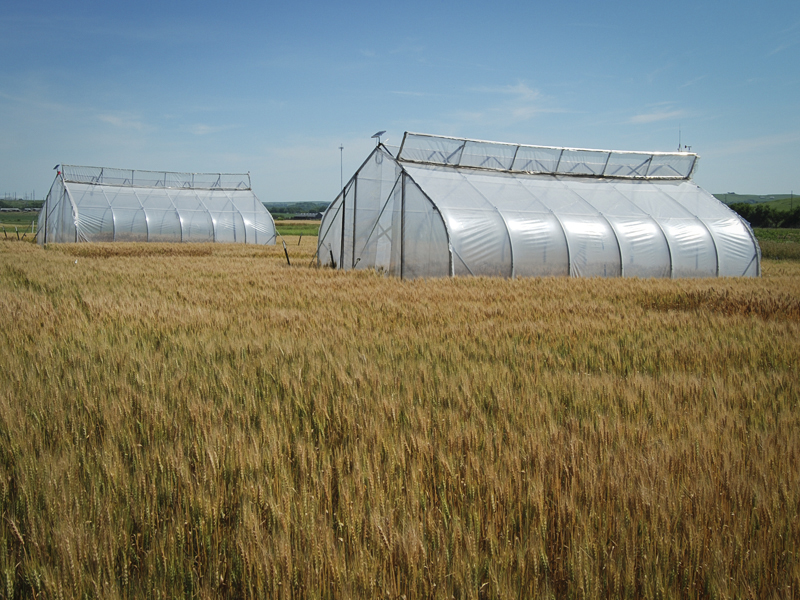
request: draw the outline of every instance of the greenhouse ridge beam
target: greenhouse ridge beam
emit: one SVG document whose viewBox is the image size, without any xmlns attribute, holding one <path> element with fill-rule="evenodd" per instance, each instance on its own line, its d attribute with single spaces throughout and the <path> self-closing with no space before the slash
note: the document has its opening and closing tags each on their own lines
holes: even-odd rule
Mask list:
<svg viewBox="0 0 800 600">
<path fill-rule="evenodd" d="M 62 165 L 62 177 L 65 182 L 122 187 L 178 189 L 219 190 L 251 190 L 250 173 L 189 173 L 162 171 L 151 171 L 113 168 L 70 165 Z"/>
<path fill-rule="evenodd" d="M 401 162 L 518 173 L 600 178 L 648 180 L 689 180 L 697 166 L 698 154 L 683 152 L 649 152 L 605 150 L 529 145 L 479 140 L 406 132 L 396 159 Z"/>
</svg>

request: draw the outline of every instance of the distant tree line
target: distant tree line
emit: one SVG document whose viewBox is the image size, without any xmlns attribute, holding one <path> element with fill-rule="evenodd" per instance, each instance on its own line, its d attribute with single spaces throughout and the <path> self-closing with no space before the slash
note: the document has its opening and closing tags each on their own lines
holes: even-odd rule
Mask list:
<svg viewBox="0 0 800 600">
<path fill-rule="evenodd" d="M 20 208 L 18 209 L 33 208 L 40 209 L 43 204 L 43 200 L 32 200 L 10 199 L 4 199 L 0 201 L 0 208 Z"/>
<path fill-rule="evenodd" d="M 800 206 L 789 211 L 783 210 L 779 210 L 763 204 L 756 204 L 738 203 L 730 205 L 731 210 L 732 209 L 749 222 L 752 227 L 761 228 L 800 228 Z"/>
<path fill-rule="evenodd" d="M 329 203 L 325 202 L 307 202 L 285 203 L 269 203 L 265 202 L 264 204 L 268 211 L 273 214 L 296 214 L 318 212 L 324 212 Z"/>
</svg>

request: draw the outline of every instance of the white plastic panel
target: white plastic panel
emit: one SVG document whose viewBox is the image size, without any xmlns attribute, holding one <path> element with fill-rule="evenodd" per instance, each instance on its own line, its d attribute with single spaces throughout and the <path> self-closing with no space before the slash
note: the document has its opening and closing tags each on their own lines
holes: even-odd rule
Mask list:
<svg viewBox="0 0 800 600">
<path fill-rule="evenodd" d="M 452 249 L 455 275 L 511 276 L 512 271 L 510 239 L 504 222 L 499 212 L 468 180 L 460 171 L 445 167 L 408 166 L 406 170 L 438 207 L 446 223 Z"/>
<path fill-rule="evenodd" d="M 609 152 L 585 150 L 575 150 L 565 149 L 561 155 L 557 170 L 557 174 L 580 175 L 602 175 L 609 157 Z"/>
<path fill-rule="evenodd" d="M 690 182 L 675 182 L 668 187 L 670 194 L 676 202 L 696 215 L 708 229 L 717 247 L 719 258 L 719 275 L 736 277 L 753 273 L 753 266 L 758 264 L 758 250 L 751 231 L 745 223 L 735 212 L 701 188 Z"/>
<path fill-rule="evenodd" d="M 443 209 L 443 213 L 446 221 L 454 256 L 455 275 L 494 276 L 510 277 L 512 273 L 510 241 L 503 221 L 499 213 L 493 209 L 481 210 L 465 210 Z"/>
<path fill-rule="evenodd" d="M 148 242 L 148 225 L 145 213 L 143 209 L 114 209 L 115 232 L 114 241 L 129 242 Z"/>
<path fill-rule="evenodd" d="M 402 256 L 402 278 L 435 277 L 443 277 L 450 275 L 450 268 L 447 235 L 441 216 L 415 183 L 406 176 L 403 188 Z"/>
<path fill-rule="evenodd" d="M 277 235 L 275 227 L 261 218 L 261 212 L 250 212 L 242 211 L 241 215 L 244 221 L 245 229 L 246 243 L 260 245 L 271 245 L 276 243 Z M 184 225 L 184 241 L 188 241 L 186 228 Z"/>
<path fill-rule="evenodd" d="M 161 210 L 150 208 L 152 209 L 144 209 L 147 216 L 148 230 L 149 234 L 148 241 L 153 242 L 181 242 L 181 228 L 178 213 L 174 210 Z M 220 240 L 218 235 L 218 241 L 229 241 L 227 240 Z"/>
<path fill-rule="evenodd" d="M 514 277 L 524 277 L 569 276 L 569 255 L 565 236 L 562 227 L 554 215 L 545 213 L 503 211 L 512 242 L 514 263 Z"/>
<path fill-rule="evenodd" d="M 321 265 L 330 266 L 339 266 L 341 246 L 341 227 L 343 215 L 342 193 L 337 198 L 328 208 L 321 221 L 318 240 L 318 260 Z"/>
<path fill-rule="evenodd" d="M 203 210 L 194 210 L 190 211 L 181 211 L 183 237 L 183 241 L 195 243 L 211 242 L 215 241 L 213 221 L 210 214 Z"/>
<path fill-rule="evenodd" d="M 251 187 L 249 174 L 205 173 L 185 173 L 150 171 L 97 167 L 61 165 L 65 180 L 72 183 L 81 183 L 102 184 L 108 186 L 133 186 L 141 188 L 151 187 L 156 188 L 249 190 Z"/>
<path fill-rule="evenodd" d="M 613 277 L 621 275 L 620 250 L 614 233 L 608 222 L 602 217 L 598 217 L 567 214 L 561 217 L 561 223 L 564 228 L 568 242 L 570 258 L 570 275 L 580 277 Z"/>
<path fill-rule="evenodd" d="M 105 242 L 114 241 L 114 216 L 111 209 L 107 205 L 103 207 L 82 208 L 79 214 L 79 228 L 86 241 L 101 242 Z"/>
<path fill-rule="evenodd" d="M 689 179 L 696 164 L 697 156 L 689 153 L 656 153 L 546 147 L 453 138 L 424 134 L 406 133 L 401 147 L 396 156 L 402 161 L 411 161 L 439 165 L 464 166 L 495 170 L 547 174 L 589 175 L 621 178 Z"/>
<path fill-rule="evenodd" d="M 719 254 L 719 275 L 727 277 L 738 277 L 746 275 L 757 275 L 752 271 L 758 261 L 756 248 L 752 238 L 746 227 L 738 217 L 723 219 L 705 219 L 704 222 L 713 235 Z"/>
<path fill-rule="evenodd" d="M 354 224 L 358 183 L 358 175 L 349 184 L 345 186 L 345 194 L 343 208 L 343 215 L 344 223 L 342 227 L 342 243 L 339 256 L 340 268 L 348 271 L 352 268 L 354 261 L 353 250 L 354 252 Z"/>
<path fill-rule="evenodd" d="M 626 277 L 635 277 L 648 278 L 652 277 L 667 278 L 671 276 L 671 264 L 670 253 L 664 233 L 655 221 L 647 217 L 630 217 L 606 216 L 616 235 L 622 258 L 622 275 Z"/>
<path fill-rule="evenodd" d="M 583 178 L 570 181 L 561 179 L 561 182 L 609 221 L 614 231 L 621 252 L 622 268 L 622 275 L 628 277 L 669 277 L 671 273 L 670 253 L 665 235 L 655 220 L 634 204 L 619 191 L 615 182 L 592 178 Z"/>
<path fill-rule="evenodd" d="M 48 242 L 55 242 L 59 241 L 70 242 L 75 242 L 80 241 L 77 225 L 78 215 L 69 194 L 65 192 L 61 196 L 61 200 L 56 211 L 52 215 L 55 227 L 55 234 L 52 238 L 48 238 Z"/>
<path fill-rule="evenodd" d="M 563 149 L 525 146 L 520 146 L 515 158 L 512 169 L 515 171 L 535 173 L 555 173 Z"/>
<path fill-rule="evenodd" d="M 667 178 L 687 178 L 691 175 L 697 159 L 696 155 L 688 154 L 664 154 L 662 155 L 654 155 L 647 173 L 648 177 Z"/>
<path fill-rule="evenodd" d="M 467 141 L 460 159 L 459 165 L 490 169 L 505 170 L 511 169 L 518 146 L 508 144 L 492 143 Z"/>
<path fill-rule="evenodd" d="M 537 276 L 568 275 L 568 252 L 564 232 L 557 218 L 532 192 L 525 184 L 525 177 L 513 174 L 475 172 L 469 175 L 469 182 L 483 197 L 486 201 L 494 205 L 504 220 L 510 236 L 513 258 L 513 276 Z M 547 178 L 550 182 L 557 183 L 553 178 Z"/>
<path fill-rule="evenodd" d="M 186 188 L 180 189 L 121 186 L 67 182 L 63 183 L 57 176 L 51 197 L 65 199 L 47 205 L 58 212 L 48 219 L 46 242 L 103 241 L 128 241 L 195 242 L 218 241 L 242 243 L 274 244 L 276 234 L 273 219 L 250 189 L 204 189 Z M 109 170 L 74 167 L 73 176 L 100 179 L 110 177 Z M 129 179 L 124 174 L 136 176 L 153 172 L 111 170 L 124 180 Z M 67 199 L 70 194 L 74 200 L 75 211 Z M 243 176 L 242 182 L 249 184 L 249 176 Z M 188 174 L 199 179 L 205 174 Z M 38 238 L 41 243 L 45 243 L 45 235 Z M 75 221 L 78 227 L 76 235 Z"/>
<path fill-rule="evenodd" d="M 647 176 L 648 171 L 653 156 L 634 153 L 611 153 L 609 157 L 608 162 L 602 175 L 614 177 L 631 177 L 635 178 Z"/>
<path fill-rule="evenodd" d="M 438 137 L 406 135 L 402 148 L 402 155 L 405 160 L 418 161 L 446 165 L 458 164 L 465 144 L 465 140 Z"/>
<path fill-rule="evenodd" d="M 216 235 L 216 241 L 227 243 L 244 243 L 244 223 L 241 214 L 237 211 L 229 209 L 212 215 L 215 221 Z"/>
<path fill-rule="evenodd" d="M 559 179 L 553 176 L 517 176 L 519 181 L 529 194 L 550 212 L 559 216 L 563 214 L 598 215 L 598 211 L 593 208 L 578 194 L 568 185 L 563 184 Z"/>
<path fill-rule="evenodd" d="M 402 253 L 403 248 L 402 240 L 403 200 L 403 186 L 412 183 L 409 177 L 404 172 L 400 184 L 400 193 L 394 193 L 392 201 L 392 211 L 390 236 L 392 241 L 391 247 L 389 251 L 390 259 L 389 274 L 395 276 L 401 277 Z M 384 245 L 384 247 L 382 251 L 385 257 L 387 250 Z M 384 216 L 381 220 L 385 223 Z"/>
<path fill-rule="evenodd" d="M 73 198 L 77 204 L 83 209 L 104 209 L 109 207 L 110 203 L 102 187 L 98 186 L 94 186 L 87 189 L 78 189 L 73 192 Z"/>
<path fill-rule="evenodd" d="M 659 218 L 658 221 L 664 232 L 670 245 L 672 265 L 672 278 L 714 277 L 717 273 L 717 260 L 716 247 L 707 228 L 695 218 Z"/>
<path fill-rule="evenodd" d="M 477 190 L 485 201 L 496 207 L 503 215 L 506 210 L 535 212 L 552 214 L 548 207 L 538 200 L 530 188 L 526 185 L 527 177 L 513 174 L 482 172 L 469 173 L 468 180 L 469 184 Z M 553 178 L 548 177 L 543 179 L 554 182 Z"/>
<path fill-rule="evenodd" d="M 354 268 L 360 269 L 380 267 L 385 269 L 389 267 L 390 259 L 390 249 L 393 241 L 391 223 L 394 194 L 400 194 L 401 187 L 399 167 L 392 157 L 379 147 L 362 166 L 357 175 L 354 222 L 355 234 L 353 238 L 354 248 Z M 377 257 L 380 249 L 380 259 Z"/>
<path fill-rule="evenodd" d="M 675 200 L 675 194 L 682 183 L 669 181 L 655 183 L 651 181 L 617 181 L 614 185 L 615 189 L 645 214 L 651 215 L 664 233 L 670 248 L 671 268 L 672 278 L 717 276 L 717 250 L 713 239 L 704 223 L 685 207 Z"/>
<path fill-rule="evenodd" d="M 178 193 L 171 191 L 166 192 L 167 197 L 171 203 L 182 215 L 184 211 L 206 211 L 207 207 L 203 202 L 203 198 L 200 194 L 204 192 L 193 191 L 193 193 Z M 208 194 L 203 194 L 206 199 L 210 199 Z"/>
</svg>

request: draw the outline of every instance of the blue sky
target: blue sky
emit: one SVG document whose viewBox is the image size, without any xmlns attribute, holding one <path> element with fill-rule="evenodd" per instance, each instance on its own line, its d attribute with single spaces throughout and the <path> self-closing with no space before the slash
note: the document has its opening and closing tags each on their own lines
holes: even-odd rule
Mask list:
<svg viewBox="0 0 800 600">
<path fill-rule="evenodd" d="M 153 2 L 129 3 L 76 1 L 69 3 L 0 0 L 0 193 L 43 195 L 52 182 L 55 163 L 175 171 L 251 172 L 253 188 L 262 201 L 331 201 L 339 191 L 341 143 L 346 181 L 373 147 L 372 133 L 386 129 L 389 144 L 400 144 L 404 130 L 530 144 L 627 150 L 676 150 L 679 139 L 702 157 L 694 180 L 713 193 L 800 193 L 800 1 L 749 2 L 483 2 Z"/>
</svg>

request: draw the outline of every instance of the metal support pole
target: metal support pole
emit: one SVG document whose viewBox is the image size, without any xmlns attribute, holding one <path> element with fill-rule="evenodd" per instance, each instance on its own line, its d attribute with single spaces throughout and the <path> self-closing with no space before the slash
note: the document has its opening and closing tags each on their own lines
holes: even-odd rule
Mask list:
<svg viewBox="0 0 800 600">
<path fill-rule="evenodd" d="M 351 269 L 354 269 L 356 264 L 355 250 L 356 248 L 356 217 L 358 193 L 358 179 L 356 178 L 354 185 L 353 212 L 353 231 L 352 248 Z"/>
<path fill-rule="evenodd" d="M 400 235 L 400 277 L 402 281 L 404 275 L 405 241 L 404 237 L 405 231 L 405 195 L 406 177 L 404 172 L 402 177 L 401 188 L 401 212 Z"/>
<path fill-rule="evenodd" d="M 342 223 L 341 230 L 340 249 L 340 253 L 339 268 L 342 269 L 344 268 L 344 244 L 346 221 L 346 190 L 343 189 L 342 194 Z"/>
</svg>

